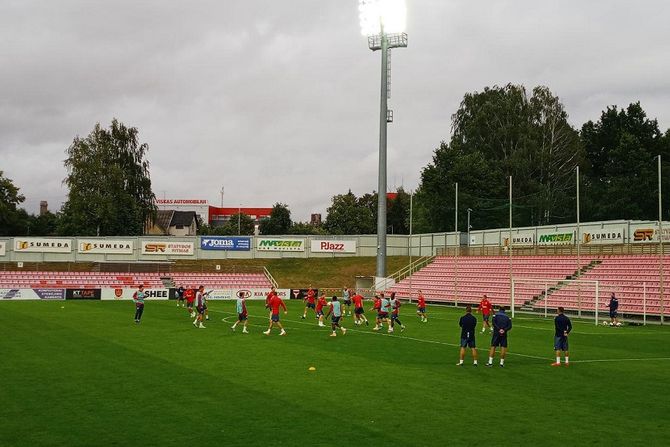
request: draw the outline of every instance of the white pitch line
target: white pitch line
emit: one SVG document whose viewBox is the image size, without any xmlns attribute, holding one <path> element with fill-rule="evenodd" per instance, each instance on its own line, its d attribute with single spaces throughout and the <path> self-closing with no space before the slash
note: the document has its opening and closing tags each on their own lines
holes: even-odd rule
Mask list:
<svg viewBox="0 0 670 447">
<path fill-rule="evenodd" d="M 398 335 L 385 333 L 364 331 L 351 328 L 347 328 L 347 332 L 354 332 L 364 334 L 384 336 L 403 339 L 432 344 L 436 344 L 453 347 L 460 347 L 459 344 L 448 343 L 434 340 L 422 339 L 406 336 L 405 335 L 401 336 Z M 511 352 L 508 351 L 507 355 L 511 355 L 545 361 L 550 361 L 551 358 L 524 354 Z M 299 324 L 304 324 L 314 326 L 312 323 L 292 320 L 282 320 L 289 322 Z M 229 314 L 234 314 L 233 312 L 210 310 L 210 311 Z M 263 317 L 256 315 L 248 315 L 255 318 L 263 318 Z"/>
<path fill-rule="evenodd" d="M 654 358 L 635 358 L 613 359 L 602 359 L 580 360 L 574 360 L 569 363 L 590 363 L 613 362 L 621 362 L 644 361 L 666 361 L 670 360 L 670 357 L 656 357 Z"/>
</svg>

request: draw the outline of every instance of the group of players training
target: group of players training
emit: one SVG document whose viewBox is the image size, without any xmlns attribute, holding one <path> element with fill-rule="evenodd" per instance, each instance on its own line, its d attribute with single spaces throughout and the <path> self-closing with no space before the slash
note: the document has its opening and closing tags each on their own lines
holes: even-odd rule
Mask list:
<svg viewBox="0 0 670 447">
<path fill-rule="evenodd" d="M 339 323 L 343 317 L 352 315 L 351 308 L 353 303 L 354 324 L 359 326 L 363 324 L 370 325 L 365 313 L 362 295 L 347 287 L 343 287 L 342 302 L 334 295 L 329 302 L 323 292 L 317 299 L 317 292 L 310 286 L 304 295 L 303 300 L 305 305 L 301 319 L 306 319 L 309 311 L 313 311 L 319 327 L 325 327 L 324 320 L 330 318 L 332 331 L 330 337 L 336 337 L 338 328 L 344 336 L 348 330 Z M 476 310 L 482 314 L 483 323 L 482 334 L 488 329 L 492 334 L 487 367 L 492 367 L 496 349 L 500 348 L 500 366 L 504 367 L 508 344 L 507 337 L 512 328 L 512 322 L 505 312 L 505 306 L 498 306 L 498 312 L 492 316 L 493 306 L 485 294 Z M 383 292 L 375 295 L 371 311 L 376 312 L 374 331 L 380 331 L 386 323 L 388 333 L 393 333 L 397 324 L 402 332 L 406 328 L 399 318 L 401 303 L 393 291 L 388 298 Z M 186 307 L 191 317 L 196 317 L 192 324 L 197 328 L 205 328 L 203 321 L 209 319 L 207 300 L 209 293 L 204 291 L 204 285 L 197 289 L 181 287 L 176 290 L 177 306 Z M 477 319 L 472 313 L 472 305 L 468 304 L 465 309 L 465 314 L 458 320 L 461 331 L 459 366 L 463 365 L 467 347 L 471 350 L 474 366 L 478 366 L 478 355 L 475 338 Z M 565 315 L 563 307 L 558 307 L 555 319 L 555 330 L 554 345 L 556 360 L 551 366 L 561 366 L 560 353 L 564 354 L 565 366 L 569 366 L 569 357 L 568 336 L 572 329 L 571 320 Z M 280 320 L 280 308 L 287 315 L 287 307 L 273 286 L 266 297 L 265 306 L 269 311 L 269 325 L 264 334 L 269 336 L 274 325 L 278 327 L 282 336 L 287 334 Z M 247 334 L 248 314 L 245 295 L 239 294 L 236 301 L 237 320 L 230 329 L 235 331 L 238 325 L 242 325 L 242 332 Z M 135 322 L 140 323 L 144 305 L 144 290 L 141 284 L 133 297 L 136 305 Z M 425 297 L 419 289 L 416 307 L 421 322 L 428 322 Z M 326 306 L 328 310 L 324 313 Z"/>
</svg>

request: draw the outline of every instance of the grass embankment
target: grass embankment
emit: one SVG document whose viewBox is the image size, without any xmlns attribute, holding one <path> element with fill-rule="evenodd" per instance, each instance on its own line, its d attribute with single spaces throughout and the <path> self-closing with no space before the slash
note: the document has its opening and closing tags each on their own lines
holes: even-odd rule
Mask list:
<svg viewBox="0 0 670 447">
<path fill-rule="evenodd" d="M 215 271 L 215 265 L 221 265 L 221 271 L 243 271 L 255 268 L 265 267 L 273 276 L 281 288 L 307 287 L 311 284 L 315 287 L 329 287 L 338 288 L 345 285 L 354 286 L 356 276 L 374 276 L 376 267 L 376 257 L 348 257 L 346 258 L 310 258 L 306 259 L 296 258 L 236 260 L 208 260 L 183 262 L 179 260 L 175 265 L 175 269 L 181 270 L 186 268 L 193 271 Z M 409 264 L 409 258 L 402 256 L 387 257 L 387 273 L 391 274 Z"/>
</svg>

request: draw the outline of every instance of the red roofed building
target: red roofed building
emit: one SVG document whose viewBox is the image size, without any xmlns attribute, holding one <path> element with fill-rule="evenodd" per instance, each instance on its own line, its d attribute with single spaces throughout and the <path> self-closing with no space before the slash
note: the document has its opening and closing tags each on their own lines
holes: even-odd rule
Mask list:
<svg viewBox="0 0 670 447">
<path fill-rule="evenodd" d="M 209 224 L 212 226 L 221 226 L 231 219 L 232 216 L 241 213 L 248 215 L 253 219 L 256 225 L 259 225 L 261 219 L 269 217 L 272 211 L 272 208 L 261 208 L 227 207 L 217 207 L 209 206 Z"/>
</svg>

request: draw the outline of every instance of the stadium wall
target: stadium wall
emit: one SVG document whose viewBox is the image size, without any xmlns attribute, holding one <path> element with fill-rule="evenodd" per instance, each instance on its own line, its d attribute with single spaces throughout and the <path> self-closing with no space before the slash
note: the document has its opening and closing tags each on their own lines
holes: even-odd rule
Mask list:
<svg viewBox="0 0 670 447">
<path fill-rule="evenodd" d="M 158 236 L 97 238 L 93 237 L 34 237 L 0 238 L 0 262 L 165 262 L 180 259 L 195 259 L 316 258 L 367 256 L 376 256 L 377 235 L 344 235 L 340 236 L 206 236 L 188 237 Z M 578 239 L 582 247 L 588 247 L 620 245 L 653 246 L 658 245 L 660 234 L 657 221 L 620 221 L 611 221 L 582 223 L 578 236 L 576 224 L 536 227 L 513 228 L 511 245 L 516 249 L 544 247 L 574 247 Z M 460 247 L 505 249 L 510 245 L 509 229 L 474 230 L 469 233 L 434 233 L 411 235 L 387 235 L 387 255 L 392 256 L 428 256 L 440 253 L 444 249 Z M 670 242 L 670 222 L 666 222 L 663 229 L 663 242 Z"/>
</svg>

